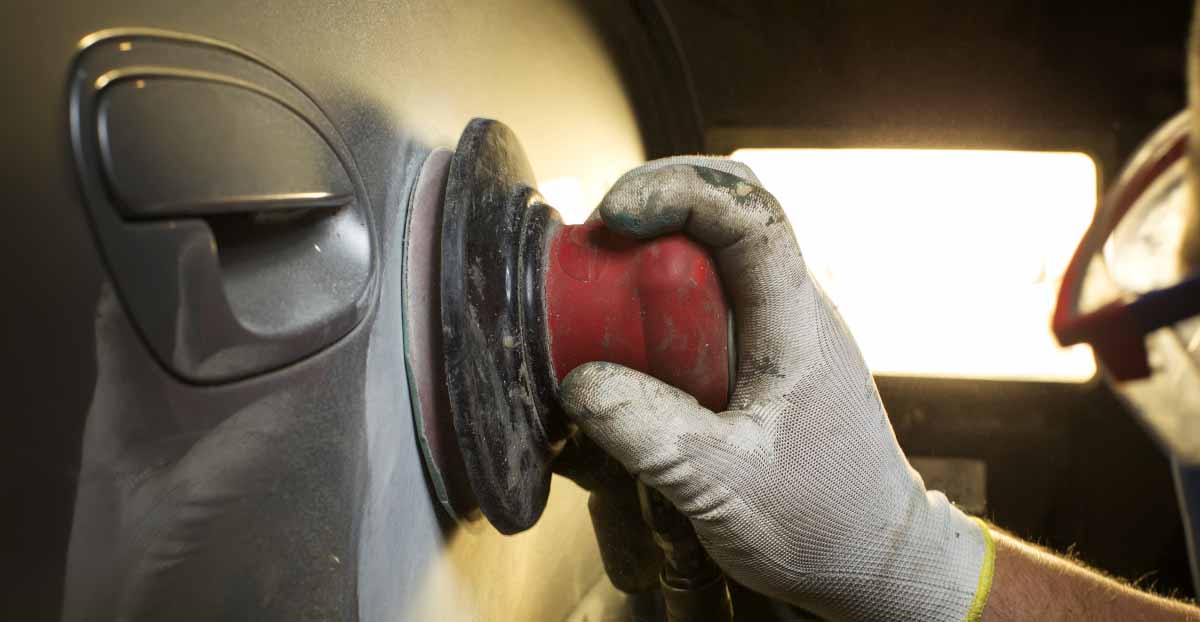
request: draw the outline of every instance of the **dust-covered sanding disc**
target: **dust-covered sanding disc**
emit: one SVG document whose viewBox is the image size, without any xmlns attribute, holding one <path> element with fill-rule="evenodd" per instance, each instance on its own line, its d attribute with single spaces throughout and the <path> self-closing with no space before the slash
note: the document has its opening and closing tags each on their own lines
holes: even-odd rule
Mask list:
<svg viewBox="0 0 1200 622">
<path fill-rule="evenodd" d="M 442 344 L 440 280 L 441 233 L 446 182 L 453 151 L 438 148 L 427 157 L 415 185 L 407 216 L 404 244 L 404 349 L 416 435 L 434 492 L 442 506 L 456 521 L 473 520 L 479 516 L 478 503 L 466 478 L 466 471 L 455 434 L 448 395 Z"/>
</svg>

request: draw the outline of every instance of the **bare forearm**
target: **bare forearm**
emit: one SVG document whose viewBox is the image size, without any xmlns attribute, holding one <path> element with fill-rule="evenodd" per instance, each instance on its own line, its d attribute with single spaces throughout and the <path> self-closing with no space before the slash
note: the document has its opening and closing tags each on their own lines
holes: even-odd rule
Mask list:
<svg viewBox="0 0 1200 622">
<path fill-rule="evenodd" d="M 1087 620 L 1098 622 L 1171 622 L 1200 621 L 1200 609 L 1191 605 L 1141 591 L 993 528 L 996 550 L 993 586 L 982 618 L 983 622 L 1009 622 L 1035 620 L 1046 622 Z"/>
</svg>

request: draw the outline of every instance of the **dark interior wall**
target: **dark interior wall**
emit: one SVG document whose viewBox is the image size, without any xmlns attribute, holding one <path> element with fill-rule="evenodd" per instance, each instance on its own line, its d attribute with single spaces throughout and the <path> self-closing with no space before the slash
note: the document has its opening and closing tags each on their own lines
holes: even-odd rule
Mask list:
<svg viewBox="0 0 1200 622">
<path fill-rule="evenodd" d="M 1109 133 L 1117 140 L 1118 158 L 1129 152 L 1150 128 L 1184 106 L 1183 69 L 1190 3 L 1184 0 L 1151 3 L 998 1 L 965 3 L 942 0 L 915 0 L 903 3 L 700 0 L 663 0 L 687 57 L 705 129 L 748 126 L 819 128 L 885 135 L 903 135 L 925 143 L 948 137 L 956 143 L 976 135 L 980 142 L 1003 141 L 1005 133 Z"/>
<path fill-rule="evenodd" d="M 683 52 L 710 152 L 745 146 L 820 145 L 1085 149 L 1097 157 L 1103 179 L 1113 179 L 1122 162 L 1152 128 L 1185 105 L 1184 63 L 1191 4 L 1185 0 L 1153 3 L 914 0 L 906 3 L 763 0 L 661 0 Z M 1103 384 L 1067 385 L 884 377 L 878 381 L 901 443 L 911 455 L 976 458 L 987 462 L 988 514 L 997 524 L 1125 578 L 1154 584 L 1162 591 L 1191 592 L 1185 549 L 1167 460 Z"/>
</svg>

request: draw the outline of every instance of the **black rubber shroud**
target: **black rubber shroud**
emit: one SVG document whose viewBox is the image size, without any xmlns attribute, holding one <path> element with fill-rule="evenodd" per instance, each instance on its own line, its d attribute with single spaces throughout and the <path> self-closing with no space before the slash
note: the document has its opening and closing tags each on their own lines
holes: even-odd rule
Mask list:
<svg viewBox="0 0 1200 622">
<path fill-rule="evenodd" d="M 542 514 L 548 496 L 552 461 L 567 431 L 555 409 L 557 387 L 550 362 L 543 291 L 548 238 L 562 222 L 536 191 L 536 182 L 521 145 L 508 127 L 494 120 L 474 119 L 462 134 L 449 168 L 442 228 L 441 286 L 442 328 L 448 390 L 456 434 L 470 483 L 484 515 L 501 533 L 512 534 L 530 528 Z"/>
</svg>

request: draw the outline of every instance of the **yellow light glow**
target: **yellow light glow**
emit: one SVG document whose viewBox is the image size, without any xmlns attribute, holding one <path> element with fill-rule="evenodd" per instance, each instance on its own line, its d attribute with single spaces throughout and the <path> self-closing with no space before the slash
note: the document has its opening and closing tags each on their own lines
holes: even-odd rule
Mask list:
<svg viewBox="0 0 1200 622">
<path fill-rule="evenodd" d="M 1097 178 L 1094 162 L 1083 153 L 962 150 L 836 149 L 740 149 L 731 156 L 749 165 L 784 207 L 809 267 L 841 311 L 873 372 L 884 374 L 1082 381 L 1095 375 L 1095 363 L 1088 347 L 1059 348 L 1048 327 L 1061 275 L 1095 208 Z"/>
<path fill-rule="evenodd" d="M 576 224 L 584 222 L 588 216 L 589 212 L 585 198 L 585 191 L 579 177 L 558 177 L 538 181 L 538 189 L 548 204 L 556 208 L 565 224 Z"/>
</svg>

